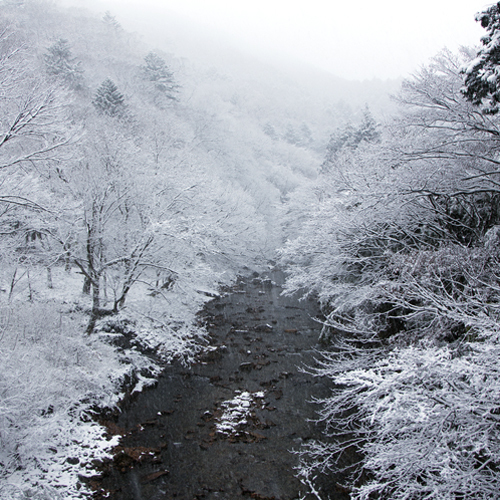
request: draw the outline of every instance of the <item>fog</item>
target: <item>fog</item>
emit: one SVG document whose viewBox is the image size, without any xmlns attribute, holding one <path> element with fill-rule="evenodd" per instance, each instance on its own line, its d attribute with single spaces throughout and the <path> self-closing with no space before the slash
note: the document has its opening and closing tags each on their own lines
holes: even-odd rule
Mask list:
<svg viewBox="0 0 500 500">
<path fill-rule="evenodd" d="M 164 0 L 0 0 L 0 406 L 0 499 L 111 500 L 278 498 L 352 499 L 381 498 L 499 498 L 500 318 L 500 67 L 494 42 L 479 52 L 456 48 L 478 45 L 484 32 L 473 20 L 483 1 L 424 0 L 408 7 L 385 0 L 351 4 L 268 0 Z M 487 10 L 488 22 L 500 19 L 500 2 Z M 489 27 L 492 41 L 500 40 L 499 23 Z"/>
<path fill-rule="evenodd" d="M 146 41 L 162 46 L 168 46 L 179 55 L 193 56 L 197 51 L 202 53 L 208 44 L 215 43 L 235 47 L 271 61 L 295 61 L 307 64 L 345 78 L 359 80 L 376 78 L 383 79 L 404 77 L 415 71 L 431 57 L 444 47 L 454 50 L 461 45 L 477 45 L 483 33 L 473 16 L 486 5 L 483 0 L 447 0 L 404 3 L 393 0 L 374 2 L 365 0 L 350 4 L 346 2 L 315 0 L 258 0 L 251 2 L 237 2 L 226 0 L 108 0 L 104 2 L 81 0 L 65 0 L 63 4 L 72 4 L 102 12 L 109 9 L 126 29 L 140 32 Z"/>
</svg>

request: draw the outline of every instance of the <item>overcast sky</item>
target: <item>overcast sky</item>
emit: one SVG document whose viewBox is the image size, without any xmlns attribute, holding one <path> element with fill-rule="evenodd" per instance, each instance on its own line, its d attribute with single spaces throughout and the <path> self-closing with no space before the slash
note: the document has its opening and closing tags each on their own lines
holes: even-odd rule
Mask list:
<svg viewBox="0 0 500 500">
<path fill-rule="evenodd" d="M 491 4 L 480 0 L 421 0 L 410 2 L 402 0 L 358 0 L 353 2 L 330 0 L 106 0 L 105 4 L 126 29 L 142 31 L 147 38 L 164 30 L 166 39 L 173 34 L 169 26 L 173 19 L 180 16 L 202 31 L 211 32 L 219 39 L 262 55 L 291 59 L 295 58 L 348 79 L 393 78 L 410 74 L 445 46 L 453 50 L 462 45 L 477 45 L 484 31 L 474 20 L 475 13 Z M 90 0 L 65 0 L 84 6 L 92 5 Z M 151 23 L 151 29 L 147 28 L 147 18 Z"/>
</svg>

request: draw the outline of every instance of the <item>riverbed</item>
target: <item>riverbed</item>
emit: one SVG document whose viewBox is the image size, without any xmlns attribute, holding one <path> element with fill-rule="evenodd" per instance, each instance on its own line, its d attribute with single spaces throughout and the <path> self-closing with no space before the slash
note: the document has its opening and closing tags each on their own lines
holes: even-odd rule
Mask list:
<svg viewBox="0 0 500 500">
<path fill-rule="evenodd" d="M 314 422 L 317 408 L 311 400 L 328 396 L 330 389 L 329 380 L 312 377 L 302 369 L 315 363 L 321 326 L 317 319 L 320 314 L 316 301 L 281 296 L 283 273 L 275 272 L 238 280 L 236 284 L 206 306 L 199 318 L 209 332 L 210 347 L 191 367 L 176 362 L 166 368 L 155 386 L 132 398 L 114 420 L 106 422 L 110 431 L 122 435 L 121 446 L 115 450 L 115 459 L 104 467 L 102 478 L 94 483 L 97 498 L 109 498 L 115 500 L 201 500 L 251 498 L 259 500 L 317 499 L 295 476 L 299 458 L 296 453 L 304 442 L 321 438 L 322 427 Z M 322 483 L 323 498 L 343 500 L 349 497 L 331 480 Z"/>
</svg>

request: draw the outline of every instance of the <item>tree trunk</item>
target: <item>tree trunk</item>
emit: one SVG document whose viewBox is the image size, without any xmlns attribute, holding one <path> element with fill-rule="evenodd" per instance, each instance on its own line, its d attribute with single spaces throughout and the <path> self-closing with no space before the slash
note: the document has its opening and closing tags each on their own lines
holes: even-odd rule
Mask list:
<svg viewBox="0 0 500 500">
<path fill-rule="evenodd" d="M 68 273 L 70 273 L 72 268 L 71 261 L 71 256 L 69 252 L 65 254 L 65 259 L 64 257 L 65 263 L 65 271 Z"/>
<path fill-rule="evenodd" d="M 123 286 L 122 292 L 119 298 L 115 301 L 114 305 L 113 310 L 116 313 L 122 308 L 125 302 L 126 298 L 127 295 L 132 285 L 128 283 Z"/>
<path fill-rule="evenodd" d="M 29 270 L 27 272 L 28 285 L 29 293 L 29 301 L 32 302 L 33 302 L 33 289 L 32 289 L 30 277 Z"/>
<path fill-rule="evenodd" d="M 15 286 L 17 282 L 16 280 L 17 270 L 18 272 L 17 266 L 14 270 L 14 273 L 13 273 L 10 285 L 9 298 L 8 297 L 9 303 L 10 303 L 13 297 L 14 289 Z"/>
<path fill-rule="evenodd" d="M 91 283 L 92 285 L 90 278 L 87 276 L 85 276 L 82 290 L 82 293 L 86 295 L 90 295 Z"/>
<path fill-rule="evenodd" d="M 47 286 L 49 289 L 53 289 L 52 271 L 51 267 L 49 266 L 47 266 Z"/>
<path fill-rule="evenodd" d="M 100 276 L 92 276 L 92 305 L 91 314 L 88 326 L 87 325 L 86 333 L 89 334 L 93 333 L 97 319 L 98 319 L 100 310 Z"/>
</svg>

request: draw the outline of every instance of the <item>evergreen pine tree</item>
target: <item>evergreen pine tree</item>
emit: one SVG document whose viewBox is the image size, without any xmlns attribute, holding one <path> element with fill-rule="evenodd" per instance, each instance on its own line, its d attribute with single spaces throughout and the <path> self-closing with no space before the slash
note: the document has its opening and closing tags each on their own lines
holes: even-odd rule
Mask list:
<svg viewBox="0 0 500 500">
<path fill-rule="evenodd" d="M 47 73 L 52 76 L 59 78 L 68 86 L 74 89 L 79 89 L 83 87 L 83 70 L 81 67 L 81 62 L 72 56 L 71 49 L 69 43 L 66 39 L 60 39 L 47 49 L 47 52 L 44 56 Z"/>
<path fill-rule="evenodd" d="M 159 93 L 169 100 L 178 100 L 176 94 L 179 90 L 179 85 L 175 83 L 174 76 L 163 59 L 153 52 L 149 52 L 144 58 L 145 63 L 141 68 L 142 78 L 146 81 L 151 82 L 155 91 Z"/>
<path fill-rule="evenodd" d="M 108 116 L 115 117 L 123 117 L 126 113 L 126 107 L 123 94 L 121 94 L 113 81 L 108 77 L 100 86 L 97 90 L 93 102 L 94 105 L 99 112 Z"/>
<path fill-rule="evenodd" d="M 106 25 L 115 30 L 119 30 L 121 29 L 121 25 L 120 24 L 112 14 L 108 11 L 106 11 L 102 19 L 102 20 Z"/>
<path fill-rule="evenodd" d="M 380 132 L 378 129 L 379 126 L 373 117 L 367 105 L 363 112 L 363 118 L 361 123 L 356 132 L 356 143 L 358 144 L 364 141 L 370 143 L 376 143 L 380 141 Z"/>
<path fill-rule="evenodd" d="M 487 30 L 487 35 L 481 38 L 482 48 L 478 51 L 477 56 L 468 66 L 461 69 L 465 76 L 465 85 L 462 92 L 466 99 L 475 105 L 480 106 L 485 114 L 497 114 L 500 108 L 500 17 L 500 2 L 498 2 L 486 10 L 476 14 L 476 21 L 480 22 L 482 27 Z"/>
<path fill-rule="evenodd" d="M 321 167 L 321 171 L 325 172 L 329 171 L 338 154 L 343 150 L 348 149 L 352 151 L 356 150 L 360 144 L 364 142 L 369 143 L 376 143 L 380 141 L 380 133 L 378 129 L 379 126 L 373 117 L 367 105 L 363 112 L 363 117 L 359 126 L 355 127 L 349 123 L 343 127 L 339 128 L 331 135 L 325 159 Z"/>
</svg>

